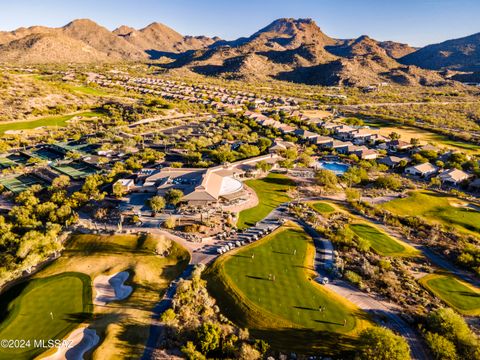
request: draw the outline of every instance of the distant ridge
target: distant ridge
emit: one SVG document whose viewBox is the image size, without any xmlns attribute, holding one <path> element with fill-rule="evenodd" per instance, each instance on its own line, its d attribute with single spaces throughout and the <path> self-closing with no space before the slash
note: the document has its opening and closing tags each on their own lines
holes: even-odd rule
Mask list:
<svg viewBox="0 0 480 360">
<path fill-rule="evenodd" d="M 154 22 L 141 29 L 135 29 L 124 24 L 112 31 L 88 19 L 77 19 L 60 28 L 37 26 L 22 28 L 9 32 L 0 32 L 0 62 L 29 64 L 46 63 L 89 63 L 126 61 L 131 62 L 139 61 L 144 62 L 161 59 L 160 65 L 167 70 L 182 69 L 204 75 L 246 80 L 265 79 L 276 79 L 309 84 L 363 86 L 382 83 L 394 83 L 404 85 L 438 86 L 448 83 L 454 84 L 453 78 L 461 79 L 465 76 L 457 71 L 480 72 L 480 33 L 463 38 L 452 40 L 418 49 L 391 41 L 377 41 L 365 35 L 355 39 L 338 40 L 327 36 L 312 19 L 281 18 L 274 21 L 250 36 L 231 41 L 224 41 L 217 37 L 195 36 L 185 36 L 163 24 Z M 448 77 L 446 70 L 455 70 L 455 76 Z"/>
</svg>

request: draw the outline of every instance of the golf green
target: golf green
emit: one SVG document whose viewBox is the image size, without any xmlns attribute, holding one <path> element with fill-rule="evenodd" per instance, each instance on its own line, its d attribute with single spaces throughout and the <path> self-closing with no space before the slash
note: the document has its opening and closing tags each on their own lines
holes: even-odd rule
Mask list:
<svg viewBox="0 0 480 360">
<path fill-rule="evenodd" d="M 335 211 L 335 208 L 331 205 L 327 203 L 323 202 L 312 202 L 308 204 L 310 205 L 309 206 L 319 213 L 327 213 L 327 214 Z"/>
<path fill-rule="evenodd" d="M 389 256 L 398 256 L 413 255 L 418 253 L 415 249 L 406 244 L 402 243 L 399 241 L 382 232 L 376 228 L 367 224 L 359 223 L 349 225 L 350 229 L 359 237 L 369 241 L 373 250 L 380 255 Z"/>
<path fill-rule="evenodd" d="M 313 262 L 315 251 L 312 239 L 299 226 L 285 226 L 258 242 L 221 257 L 207 273 L 207 277 L 210 287 L 226 314 L 234 321 L 248 328 L 277 347 L 293 346 L 303 351 L 317 345 L 311 336 L 304 336 L 309 332 L 323 339 L 322 347 L 329 347 L 332 351 L 332 344 L 329 335 L 335 334 L 335 338 L 339 343 L 341 336 L 354 333 L 365 325 L 364 314 L 352 304 L 317 283 L 314 279 L 316 274 L 313 270 Z M 291 329 L 282 332 L 281 329 Z"/>
<path fill-rule="evenodd" d="M 260 179 L 248 180 L 244 183 L 254 190 L 257 195 L 259 201 L 258 205 L 252 208 L 244 210 L 240 212 L 237 227 L 243 229 L 253 226 L 259 221 L 266 217 L 272 210 L 282 203 L 291 200 L 287 193 L 287 190 L 295 186 L 294 182 L 283 174 L 270 173 L 267 177 Z"/>
<path fill-rule="evenodd" d="M 476 206 L 470 205 L 465 206 L 464 201 L 442 194 L 430 191 L 412 191 L 407 198 L 396 199 L 382 204 L 381 207 L 395 214 L 403 216 L 410 216 L 414 215 L 422 217 L 431 222 L 440 223 L 448 227 L 452 226 L 458 230 L 474 235 L 479 236 L 480 232 L 480 212 Z"/>
<path fill-rule="evenodd" d="M 436 274 L 430 274 L 419 280 L 423 285 L 446 303 L 464 315 L 480 315 L 480 290 L 473 287 L 462 282 L 453 276 L 452 275 Z"/>
<path fill-rule="evenodd" d="M 0 347 L 0 359 L 30 359 L 49 349 L 38 346 L 40 340 L 49 341 L 47 340 L 61 339 L 85 320 L 91 316 L 92 308 L 91 277 L 81 273 L 67 272 L 58 275 L 30 280 L 14 286 L 0 296 L 1 312 L 0 339 L 17 340 L 24 345 L 11 348 Z"/>
</svg>

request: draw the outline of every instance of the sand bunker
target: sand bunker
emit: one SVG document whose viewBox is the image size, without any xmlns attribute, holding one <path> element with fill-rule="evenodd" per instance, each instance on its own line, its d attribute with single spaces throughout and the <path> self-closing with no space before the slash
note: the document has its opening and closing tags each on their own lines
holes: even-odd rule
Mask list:
<svg viewBox="0 0 480 360">
<path fill-rule="evenodd" d="M 104 305 L 108 303 L 113 301 L 122 300 L 126 298 L 130 295 L 133 290 L 131 286 L 124 285 L 124 282 L 128 279 L 129 275 L 128 271 L 124 271 L 110 276 L 106 275 L 101 275 L 96 277 L 93 282 L 94 287 L 96 291 L 96 296 L 94 300 L 94 305 Z"/>
<path fill-rule="evenodd" d="M 99 341 L 99 336 L 97 335 L 95 330 L 84 327 L 80 327 L 71 333 L 66 340 L 67 340 L 70 346 L 68 347 L 59 347 L 55 353 L 42 359 L 43 360 L 82 360 L 85 353 L 97 345 Z"/>
</svg>

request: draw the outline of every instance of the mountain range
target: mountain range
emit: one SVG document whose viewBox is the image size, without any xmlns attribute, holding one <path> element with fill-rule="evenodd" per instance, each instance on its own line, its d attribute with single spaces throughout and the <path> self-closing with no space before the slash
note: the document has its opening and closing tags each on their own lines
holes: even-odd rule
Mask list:
<svg viewBox="0 0 480 360">
<path fill-rule="evenodd" d="M 365 35 L 355 39 L 335 39 L 325 34 L 312 19 L 299 19 L 283 18 L 277 20 L 250 36 L 230 41 L 202 36 L 185 36 L 160 23 L 153 23 L 139 30 L 124 25 L 111 31 L 88 19 L 75 20 L 60 28 L 51 28 L 40 26 L 19 29 L 9 32 L 0 32 L 0 62 L 29 64 L 46 63 L 92 63 L 129 61 L 154 62 L 167 70 L 198 73 L 210 76 L 219 76 L 230 79 L 256 80 L 270 78 L 308 84 L 364 86 L 386 82 L 407 85 L 435 86 L 453 82 L 453 79 L 467 80 L 471 77 L 476 78 L 480 72 L 480 33 L 463 38 L 451 40 L 417 49 L 405 44 L 389 41 L 377 41 Z"/>
</svg>

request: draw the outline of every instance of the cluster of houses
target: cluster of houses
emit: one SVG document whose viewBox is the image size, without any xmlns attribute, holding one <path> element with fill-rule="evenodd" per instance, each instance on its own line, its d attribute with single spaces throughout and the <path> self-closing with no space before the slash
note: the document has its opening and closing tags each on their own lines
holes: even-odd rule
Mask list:
<svg viewBox="0 0 480 360">
<path fill-rule="evenodd" d="M 288 134 L 296 136 L 306 142 L 317 145 L 321 149 L 335 151 L 340 154 L 354 154 L 361 159 L 369 160 L 375 159 L 380 155 L 377 151 L 366 146 L 366 144 L 373 145 L 378 143 L 387 141 L 388 139 L 368 128 L 362 127 L 357 128 L 342 124 L 329 121 L 312 119 L 295 111 L 291 112 L 289 116 L 295 116 L 306 123 L 313 123 L 322 129 L 327 130 L 330 135 L 328 136 L 321 135 L 311 131 L 298 128 L 281 122 L 272 118 L 256 112 L 246 111 L 245 116 L 255 121 L 260 125 L 275 128 L 284 134 Z"/>
<path fill-rule="evenodd" d="M 125 75 L 98 75 L 89 79 L 90 81 L 101 86 L 110 87 L 115 87 L 120 86 L 126 90 L 137 91 L 146 94 L 156 95 L 166 99 L 175 100 L 180 100 L 212 106 L 214 108 L 222 110 L 239 111 L 243 110 L 243 105 L 247 105 L 263 109 L 275 107 L 289 107 L 299 105 L 296 99 L 278 96 L 269 97 L 247 92 L 227 89 L 219 86 L 199 85 L 190 85 L 186 83 L 160 79 L 143 77 L 132 77 Z"/>
<path fill-rule="evenodd" d="M 391 168 L 404 167 L 404 173 L 417 178 L 428 179 L 437 175 L 443 185 L 450 186 L 457 186 L 473 178 L 473 175 L 458 169 L 448 169 L 444 170 L 428 162 L 410 166 L 405 166 L 411 163 L 410 154 L 424 150 L 430 150 L 438 152 L 440 150 L 429 144 L 417 148 L 413 144 L 397 139 L 393 140 L 378 133 L 378 131 L 365 126 L 351 126 L 337 122 L 320 119 L 313 119 L 297 111 L 292 111 L 286 116 L 294 116 L 306 124 L 313 124 L 330 135 L 322 135 L 308 130 L 300 129 L 257 112 L 247 111 L 244 116 L 255 121 L 260 125 L 274 128 L 285 134 L 293 135 L 305 142 L 317 145 L 319 149 L 334 151 L 339 154 L 350 155 L 355 154 L 359 159 L 368 160 L 375 160 Z M 480 181 L 478 179 L 471 182 L 470 187 L 474 188 L 479 187 Z M 281 150 L 287 145 L 278 142 L 276 149 Z"/>
</svg>

